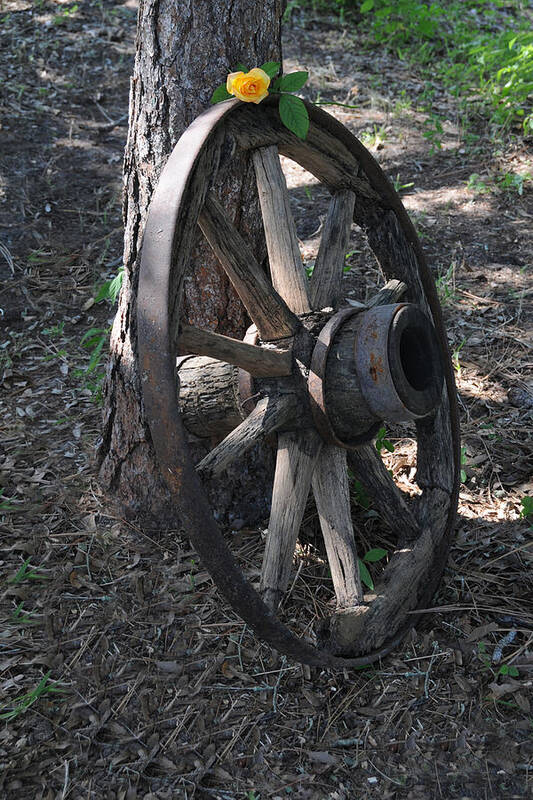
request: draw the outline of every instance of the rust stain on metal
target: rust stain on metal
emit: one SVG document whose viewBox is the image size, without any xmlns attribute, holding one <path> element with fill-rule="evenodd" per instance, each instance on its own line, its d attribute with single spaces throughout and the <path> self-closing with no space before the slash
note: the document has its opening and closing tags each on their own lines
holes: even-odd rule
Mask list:
<svg viewBox="0 0 533 800">
<path fill-rule="evenodd" d="M 376 357 L 374 353 L 370 353 L 370 374 L 372 379 L 376 384 L 379 380 L 380 376 L 384 374 L 384 368 L 383 361 L 381 356 Z"/>
</svg>

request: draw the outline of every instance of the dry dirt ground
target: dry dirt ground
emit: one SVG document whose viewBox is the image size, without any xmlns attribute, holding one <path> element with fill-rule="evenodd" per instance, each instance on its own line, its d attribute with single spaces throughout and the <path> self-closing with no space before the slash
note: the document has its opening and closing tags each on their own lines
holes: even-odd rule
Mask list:
<svg viewBox="0 0 533 800">
<path fill-rule="evenodd" d="M 20 0 L 4 3 L 1 20 L 0 239 L 1 372 L 0 639 L 0 797 L 86 800 L 149 798 L 329 798 L 339 800 L 366 798 L 523 798 L 533 794 L 533 630 L 531 526 L 519 515 L 522 497 L 532 494 L 533 360 L 532 347 L 533 185 L 526 177 L 522 192 L 495 188 L 495 175 L 533 173 L 532 144 L 508 133 L 499 148 L 459 127 L 455 103 L 438 85 L 432 85 L 434 109 L 446 120 L 441 150 L 432 155 L 417 101 L 427 88 L 414 69 L 380 52 L 363 52 L 356 31 L 327 17 L 295 15 L 285 29 L 286 66 L 310 69 L 309 98 L 336 99 L 359 108 L 330 110 L 366 143 L 401 190 L 439 284 L 458 381 L 465 462 L 456 539 L 433 613 L 397 652 L 369 669 L 340 673 L 312 670 L 276 657 L 255 640 L 221 599 L 190 547 L 170 531 L 152 539 L 111 512 L 94 478 L 93 454 L 100 426 L 96 371 L 86 372 L 92 353 L 82 338 L 91 329 L 106 331 L 113 313 L 111 304 L 93 302 L 96 286 L 116 274 L 121 254 L 121 157 L 126 135 L 128 86 L 135 24 L 135 3 L 81 2 L 77 5 Z M 289 165 L 287 174 L 306 262 L 315 255 L 324 201 L 314 179 Z M 356 296 L 371 290 L 380 280 L 366 246 L 354 230 L 348 288 Z M 388 462 L 399 482 L 410 483 L 410 439 L 391 433 L 396 448 Z M 254 569 L 261 546 L 259 531 L 243 528 L 233 535 L 241 555 Z M 316 569 L 302 558 L 294 596 L 314 603 Z M 361 534 L 370 544 L 379 526 L 372 510 L 359 509 Z M 317 526 L 310 508 L 306 527 Z"/>
</svg>

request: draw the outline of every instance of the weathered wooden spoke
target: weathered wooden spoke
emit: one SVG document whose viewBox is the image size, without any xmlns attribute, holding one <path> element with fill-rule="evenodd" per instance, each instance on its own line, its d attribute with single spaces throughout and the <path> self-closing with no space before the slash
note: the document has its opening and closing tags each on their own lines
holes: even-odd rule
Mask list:
<svg viewBox="0 0 533 800">
<path fill-rule="evenodd" d="M 331 199 L 321 238 L 320 245 L 310 282 L 310 293 L 312 308 L 319 309 L 328 306 L 337 306 L 342 298 L 341 292 L 345 258 L 347 250 L 355 203 L 355 193 L 348 188 L 335 193 Z"/>
<path fill-rule="evenodd" d="M 200 214 L 199 223 L 203 232 L 264 340 L 278 339 L 292 335 L 300 325 L 297 317 L 292 313 L 276 291 L 257 262 L 251 249 L 234 226 L 229 221 L 223 208 L 214 195 L 209 194 Z"/>
<path fill-rule="evenodd" d="M 287 376 L 291 374 L 292 368 L 292 358 L 290 350 L 267 349 L 193 326 L 182 323 L 178 340 L 178 351 L 179 355 L 190 354 L 205 355 L 237 366 L 254 376 L 263 377 Z"/>
<path fill-rule="evenodd" d="M 295 313 L 301 314 L 310 311 L 306 277 L 299 248 L 295 225 L 290 208 L 289 197 L 276 146 L 255 149 L 253 156 L 257 184 L 262 213 L 272 281 L 274 287 Z"/>
<path fill-rule="evenodd" d="M 196 120 L 180 140 L 163 171 L 150 208 L 145 231 L 138 299 L 138 344 L 143 395 L 150 435 L 162 472 L 179 512 L 179 523 L 188 533 L 223 595 L 254 631 L 279 651 L 309 664 L 342 667 L 370 663 L 392 650 L 418 618 L 410 612 L 427 607 L 442 575 L 453 531 L 459 484 L 459 436 L 454 382 L 440 306 L 416 233 L 396 193 L 369 153 L 340 123 L 309 104 L 310 128 L 304 143 L 281 124 L 275 97 L 253 108 L 236 100 L 217 105 Z M 204 482 L 222 477 L 226 468 L 271 433 L 277 435 L 277 457 L 271 510 L 258 592 L 244 576 L 205 502 Z M 317 626 L 317 647 L 292 633 L 277 617 L 278 604 L 291 583 L 297 539 L 310 486 L 314 493 L 336 598 L 336 611 Z M 258 329 L 243 342 L 189 326 L 181 311 L 181 291 L 198 223 Z M 255 169 L 270 269 L 269 279 L 210 189 L 219 165 L 235 145 L 250 152 Z M 332 196 L 312 280 L 306 281 L 279 154 L 294 160 L 325 184 Z M 362 483 L 397 542 L 371 594 L 363 594 L 357 558 L 358 530 L 351 517 L 347 464 Z M 365 305 L 345 306 L 342 296 L 343 263 L 352 219 L 364 232 L 385 277 L 385 286 Z M 376 450 L 373 437 L 385 423 L 412 421 L 417 438 L 417 497 L 412 499 L 398 488 Z M 190 436 L 221 440 L 195 467 L 186 444 Z M 281 609 L 295 600 L 289 596 Z"/>
<path fill-rule="evenodd" d="M 346 451 L 328 444 L 322 448 L 312 479 L 312 486 L 327 554 L 337 602 L 337 609 L 342 610 L 350 609 L 360 605 L 363 601 L 363 596 L 355 538 L 350 506 L 350 496 L 346 460 Z"/>
<path fill-rule="evenodd" d="M 311 430 L 279 435 L 271 511 L 262 567 L 260 589 L 265 603 L 272 611 L 276 610 L 280 600 L 288 585 L 298 532 L 301 524 L 310 487 L 312 474 L 322 443 L 317 433 Z"/>
<path fill-rule="evenodd" d="M 261 400 L 247 418 L 217 445 L 197 464 L 197 470 L 205 478 L 219 476 L 235 460 L 243 455 L 260 440 L 273 433 L 294 419 L 296 412 L 294 398 L 286 395 L 276 399 L 266 397 Z"/>
</svg>

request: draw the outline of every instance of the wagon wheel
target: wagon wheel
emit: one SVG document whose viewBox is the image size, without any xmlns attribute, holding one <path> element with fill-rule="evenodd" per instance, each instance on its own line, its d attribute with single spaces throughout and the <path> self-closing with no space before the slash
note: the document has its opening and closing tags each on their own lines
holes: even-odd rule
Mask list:
<svg viewBox="0 0 533 800">
<path fill-rule="evenodd" d="M 253 107 L 233 99 L 209 109 L 188 128 L 171 154 L 152 199 L 144 236 L 138 298 L 138 340 L 143 397 L 158 464 L 179 510 L 183 526 L 223 595 L 257 634 L 277 650 L 305 663 L 326 666 L 360 665 L 376 660 L 398 644 L 431 600 L 442 575 L 453 530 L 458 495 L 459 436 L 454 382 L 438 298 L 414 230 L 396 193 L 370 154 L 338 121 L 309 104 L 310 127 L 307 140 L 302 142 L 280 124 L 276 97 Z M 244 576 L 224 540 L 205 499 L 202 476 L 220 475 L 229 464 L 266 434 L 277 432 L 277 455 L 271 512 L 258 593 Z M 277 604 L 288 586 L 296 541 L 310 488 L 314 492 L 336 597 L 336 612 L 321 623 L 316 647 L 295 635 L 276 617 Z M 187 325 L 180 315 L 181 289 L 198 223 L 255 324 L 256 333 L 243 342 Z M 236 147 L 250 151 L 255 168 L 272 280 L 268 280 L 211 189 L 221 163 L 226 169 Z M 278 153 L 293 159 L 325 184 L 332 196 L 313 277 L 306 281 Z M 398 531 L 398 543 L 372 595 L 363 595 L 349 497 L 347 462 L 372 498 L 385 522 Z M 256 404 L 240 403 L 226 416 L 230 433 L 195 467 L 189 454 L 183 417 L 194 427 L 192 408 L 199 404 L 196 378 L 207 379 L 223 406 L 230 384 L 235 398 L 236 372 L 240 375 L 241 402 L 253 375 Z M 365 308 L 346 307 L 340 294 L 344 259 L 351 220 L 361 226 L 388 282 Z M 383 420 L 414 420 L 416 427 L 418 497 L 412 498 L 397 487 L 372 442 Z M 176 357 L 184 353 L 197 355 L 178 360 L 181 401 L 176 390 Z"/>
</svg>

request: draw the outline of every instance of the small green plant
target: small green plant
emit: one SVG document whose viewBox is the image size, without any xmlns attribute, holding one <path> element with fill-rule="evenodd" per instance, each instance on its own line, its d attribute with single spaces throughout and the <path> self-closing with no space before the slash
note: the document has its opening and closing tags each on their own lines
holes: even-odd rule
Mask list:
<svg viewBox="0 0 533 800">
<path fill-rule="evenodd" d="M 527 181 L 531 181 L 532 177 L 530 173 L 523 174 L 517 173 L 505 173 L 497 178 L 497 184 L 499 189 L 508 192 L 515 192 L 520 196 L 522 196 L 524 191 L 524 185 Z"/>
<path fill-rule="evenodd" d="M 400 193 L 402 190 L 410 188 L 414 186 L 414 182 L 402 183 L 402 182 L 398 173 L 395 178 L 394 177 L 392 181 L 394 188 L 397 193 Z"/>
<path fill-rule="evenodd" d="M 296 0 L 289 0 L 283 15 L 282 20 L 283 23 L 289 23 L 291 19 L 293 13 L 295 9 L 301 9 L 301 4 Z"/>
<path fill-rule="evenodd" d="M 7 703 L 0 707 L 0 719 L 11 721 L 26 711 L 38 701 L 41 697 L 55 693 L 60 693 L 64 691 L 62 688 L 58 687 L 57 682 L 49 681 L 51 669 L 43 677 L 37 686 L 30 691 L 17 697 L 12 702 Z"/>
<path fill-rule="evenodd" d="M 38 624 L 36 620 L 32 619 L 34 612 L 26 611 L 23 608 L 23 602 L 20 602 L 12 613 L 11 616 L 11 623 L 24 626 L 29 625 L 33 625 Z"/>
<path fill-rule="evenodd" d="M 519 677 L 519 669 L 512 665 L 503 664 L 498 671 L 498 675 L 507 676 L 515 678 Z"/>
<path fill-rule="evenodd" d="M 358 559 L 360 576 L 362 583 L 370 589 L 371 591 L 374 590 L 374 584 L 370 573 L 368 569 L 367 564 L 378 562 L 387 556 L 387 551 L 381 548 L 373 548 L 366 553 L 363 557 Z"/>
<path fill-rule="evenodd" d="M 486 432 L 486 437 L 492 441 L 497 442 L 501 440 L 501 436 L 495 432 L 493 423 L 480 423 L 480 431 Z"/>
<path fill-rule="evenodd" d="M 445 273 L 442 273 L 437 277 L 435 282 L 439 299 L 442 305 L 446 305 L 454 300 L 456 287 L 455 282 L 456 263 L 453 259 Z"/>
<path fill-rule="evenodd" d="M 407 96 L 406 92 L 403 88 L 399 94 L 399 98 L 395 102 L 393 110 L 393 114 L 396 116 L 399 116 L 412 108 L 412 100 Z"/>
<path fill-rule="evenodd" d="M 487 653 L 487 649 L 485 641 L 479 641 L 477 644 L 477 650 L 478 656 L 481 661 L 486 669 L 492 671 L 490 658 Z"/>
<path fill-rule="evenodd" d="M 19 584 L 26 580 L 46 580 L 48 576 L 45 575 L 36 568 L 30 566 L 30 562 L 31 558 L 29 558 L 24 561 L 22 565 L 14 576 L 8 579 L 8 583 L 15 585 Z"/>
<path fill-rule="evenodd" d="M 51 327 L 43 329 L 43 334 L 50 336 L 51 338 L 55 338 L 59 337 L 63 335 L 65 322 L 63 321 Z"/>
<path fill-rule="evenodd" d="M 116 276 L 102 284 L 94 297 L 95 304 L 105 300 L 109 301 L 113 304 L 115 304 L 118 298 L 119 293 L 122 286 L 124 274 L 124 268 L 121 267 Z"/>
<path fill-rule="evenodd" d="M 69 18 L 73 17 L 78 10 L 78 5 L 76 4 L 69 8 L 64 9 L 61 13 L 54 16 L 53 21 L 54 25 L 65 25 Z"/>
<path fill-rule="evenodd" d="M 467 183 L 467 189 L 468 189 L 478 195 L 482 194 L 486 194 L 491 192 L 491 188 L 483 179 L 478 173 L 474 173 L 469 176 Z"/>
<path fill-rule="evenodd" d="M 353 497 L 356 503 L 360 506 L 365 510 L 369 509 L 371 505 L 371 499 L 362 484 L 359 480 L 354 479 L 351 486 L 352 490 Z"/>
<path fill-rule="evenodd" d="M 102 396 L 102 386 L 104 375 L 100 369 L 104 355 L 104 347 L 109 340 L 110 328 L 90 328 L 82 337 L 80 341 L 81 346 L 90 351 L 89 361 L 84 368 L 76 370 L 74 374 L 78 377 L 83 377 L 85 386 L 91 393 L 95 402 L 100 403 Z M 107 301 L 114 305 L 117 301 L 124 280 L 124 268 L 121 267 L 116 276 L 106 281 L 98 287 L 94 297 L 96 303 Z"/>
<path fill-rule="evenodd" d="M 89 362 L 83 371 L 87 374 L 94 372 L 100 364 L 102 349 L 108 338 L 109 332 L 109 328 L 91 328 L 85 333 L 80 341 L 81 345 L 91 351 Z"/>
<path fill-rule="evenodd" d="M 491 658 L 487 651 L 487 644 L 483 641 L 479 641 L 477 645 L 477 653 L 478 657 L 482 663 L 485 670 L 491 672 L 494 677 L 500 676 L 518 678 L 519 676 L 519 671 L 517 667 L 509 664 L 502 664 L 499 668 L 497 672 L 495 672 L 494 658 L 501 658 L 501 646 L 505 643 L 505 639 L 495 649 Z M 508 634 L 506 640 L 512 634 Z"/>
<path fill-rule="evenodd" d="M 80 344 L 90 351 L 89 361 L 85 367 L 76 369 L 74 373 L 76 377 L 82 378 L 86 388 L 90 391 L 95 402 L 100 403 L 102 396 L 101 391 L 104 377 L 104 373 L 99 369 L 103 358 L 103 351 L 104 345 L 109 341 L 110 328 L 91 328 L 81 337 Z"/>
<path fill-rule="evenodd" d="M 533 519 L 533 497 L 528 495 L 522 497 L 520 502 L 522 507 L 520 513 L 520 517 L 530 522 L 533 522 L 532 517 Z"/>
<path fill-rule="evenodd" d="M 361 250 L 350 250 L 352 251 L 348 251 L 345 255 L 345 262 L 350 258 L 362 252 Z M 354 266 L 346 262 L 343 268 L 343 272 L 346 274 L 350 272 L 353 267 Z"/>
<path fill-rule="evenodd" d="M 389 452 L 394 452 L 394 446 L 391 441 L 387 437 L 387 431 L 385 427 L 381 427 L 378 431 L 376 436 L 375 447 L 379 454 L 381 454 L 381 451 L 385 449 Z"/>
<path fill-rule="evenodd" d="M 458 377 L 460 378 L 462 370 L 460 362 L 460 352 L 466 341 L 464 337 L 460 344 L 456 347 L 452 353 L 452 363 Z"/>
<path fill-rule="evenodd" d="M 380 149 L 387 140 L 387 132 L 384 125 L 378 127 L 375 123 L 372 129 L 365 129 L 359 132 L 358 137 L 365 146 L 375 150 Z"/>
<path fill-rule="evenodd" d="M 442 123 L 438 116 L 432 113 L 429 118 L 425 120 L 424 125 L 423 137 L 427 140 L 430 146 L 429 154 L 433 155 L 437 152 L 442 149 L 442 139 L 444 131 Z"/>
</svg>

